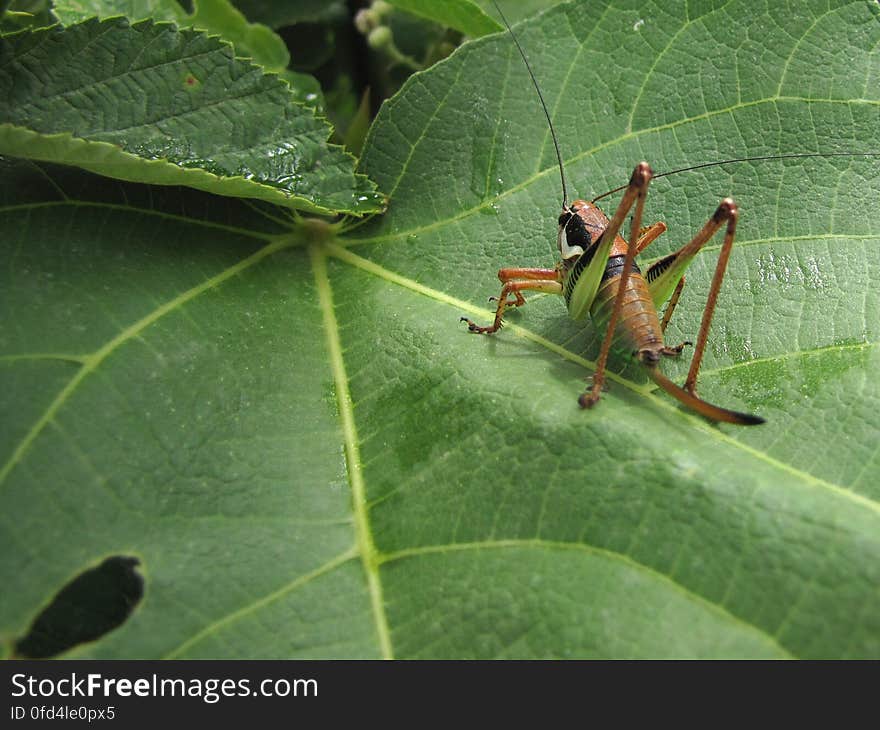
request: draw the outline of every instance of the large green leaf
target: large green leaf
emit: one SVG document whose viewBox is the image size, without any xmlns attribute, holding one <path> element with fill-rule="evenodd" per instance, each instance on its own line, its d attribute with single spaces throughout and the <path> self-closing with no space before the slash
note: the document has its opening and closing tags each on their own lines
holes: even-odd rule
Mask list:
<svg viewBox="0 0 880 730">
<path fill-rule="evenodd" d="M 679 246 L 730 193 L 743 208 L 738 240 L 719 304 L 700 392 L 709 400 L 763 415 L 769 424 L 751 429 L 709 425 L 654 390 L 618 357 L 610 393 L 589 413 L 575 405 L 601 334 L 569 320 L 559 299 L 537 296 L 492 339 L 468 335 L 458 316 L 490 317 L 485 298 L 498 292 L 497 267 L 551 265 L 560 197 L 554 153 L 529 81 L 508 35 L 500 34 L 467 44 L 431 71 L 415 76 L 379 116 L 365 147 L 363 168 L 394 196 L 387 214 L 342 234 L 322 222 L 283 227 L 245 204 L 196 192 L 119 183 L 29 162 L 4 170 L 0 239 L 7 248 L 0 339 L 4 385 L 0 528 L 3 634 L 11 644 L 69 579 L 113 554 L 140 557 L 146 582 L 144 600 L 123 627 L 70 655 L 95 657 L 314 656 L 475 657 L 638 656 L 879 657 L 880 651 L 880 490 L 878 356 L 880 222 L 872 213 L 880 188 L 872 158 L 799 159 L 718 167 L 656 180 L 647 211 L 671 228 L 646 254 L 650 260 Z M 585 198 L 620 184 L 642 157 L 660 171 L 732 155 L 866 150 L 879 134 L 880 28 L 873 3 L 754 13 L 752 4 L 600 6 L 593 2 L 562 6 L 517 27 L 556 121 L 572 189 Z M 714 244 L 695 262 L 669 338 L 694 337 L 714 260 Z M 665 366 L 680 381 L 687 362 Z"/>
<path fill-rule="evenodd" d="M 121 179 L 162 184 L 182 184 L 225 195 L 257 198 L 311 212 L 373 212 L 381 208 L 382 198 L 367 179 L 353 172 L 353 159 L 340 148 L 326 143 L 331 127 L 310 109 L 294 102 L 287 84 L 244 60 L 234 58 L 232 48 L 214 36 L 149 20 L 131 25 L 122 17 L 103 21 L 91 20 L 77 25 L 22 32 L 0 40 L 0 153 L 75 165 Z"/>
</svg>

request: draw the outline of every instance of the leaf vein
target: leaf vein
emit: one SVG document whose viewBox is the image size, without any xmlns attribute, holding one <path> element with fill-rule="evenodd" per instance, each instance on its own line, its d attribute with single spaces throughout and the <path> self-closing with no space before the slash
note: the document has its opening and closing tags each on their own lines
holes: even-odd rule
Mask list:
<svg viewBox="0 0 880 730">
<path fill-rule="evenodd" d="M 376 550 L 369 524 L 366 502 L 366 489 L 364 484 L 358 437 L 341 342 L 338 323 L 335 316 L 332 289 L 326 265 L 326 254 L 316 246 L 311 246 L 309 251 L 322 314 L 330 362 L 336 389 L 345 447 L 357 539 L 357 547 L 367 579 L 368 588 L 379 647 L 383 658 L 392 659 L 393 654 L 380 577 L 376 563 Z"/>
<path fill-rule="evenodd" d="M 287 241 L 279 240 L 264 247 L 235 265 L 168 301 L 126 328 L 87 358 L 86 362 L 58 393 L 15 449 L 10 457 L 0 470 L 0 490 L 13 469 L 22 459 L 47 425 L 51 422 L 75 392 L 84 379 L 97 370 L 100 365 L 117 349 L 140 334 L 158 320 L 199 295 L 256 264 L 264 258 L 288 246 Z"/>
<path fill-rule="evenodd" d="M 357 557 L 357 549 L 351 549 L 329 560 L 317 568 L 296 578 L 280 588 L 216 620 L 166 654 L 163 659 L 173 659 L 180 656 L 193 646 L 230 624 L 251 614 L 279 600 L 292 592 L 314 580 L 334 570 L 349 561 Z"/>
<path fill-rule="evenodd" d="M 880 106 L 880 100 L 856 99 L 839 100 L 829 99 L 810 99 L 788 96 L 766 98 L 743 103 L 649 128 L 622 134 L 575 155 L 563 163 L 568 166 L 608 148 L 632 140 L 637 140 L 642 136 L 677 128 L 693 122 L 706 120 L 741 109 L 775 102 L 798 102 L 840 104 L 851 105 L 855 103 L 876 106 Z M 556 168 L 551 166 L 525 179 L 521 182 L 497 194 L 494 198 L 462 211 L 446 219 L 437 219 L 430 224 L 362 238 L 352 237 L 350 245 L 358 245 L 396 240 L 411 235 L 416 235 L 441 228 L 486 210 L 495 202 L 510 196 L 525 189 L 544 176 L 556 172 Z M 404 166 L 397 181 L 398 185 L 406 170 Z"/>
<path fill-rule="evenodd" d="M 394 552 L 379 555 L 380 566 L 391 562 L 419 556 L 476 550 L 505 549 L 516 549 L 520 548 L 580 551 L 585 552 L 624 564 L 628 568 L 646 575 L 652 580 L 664 583 L 687 600 L 707 609 L 731 623 L 749 631 L 758 634 L 787 658 L 796 658 L 793 654 L 780 644 L 775 636 L 743 618 L 732 613 L 722 605 L 714 602 L 688 588 L 670 576 L 634 559 L 630 556 L 615 551 L 584 543 L 555 542 L 542 539 L 500 539 L 494 540 L 434 545 L 406 548 Z"/>
<path fill-rule="evenodd" d="M 644 387 L 614 373 L 606 372 L 606 377 L 651 401 L 653 405 L 664 409 L 678 418 L 685 418 L 708 437 L 744 451 L 752 457 L 776 467 L 802 481 L 804 485 L 827 490 L 838 496 L 867 508 L 873 513 L 880 515 L 880 503 L 820 478 L 777 459 L 709 425 L 698 416 L 682 410 L 652 392 L 652 387 Z M 355 254 L 346 248 L 329 242 L 326 247 L 330 254 L 369 273 L 443 303 L 478 315 L 487 316 L 485 310 L 397 274 Z M 506 329 L 519 335 L 565 359 L 591 369 L 595 369 L 595 363 L 574 353 L 536 333 L 513 323 L 507 325 Z"/>
</svg>

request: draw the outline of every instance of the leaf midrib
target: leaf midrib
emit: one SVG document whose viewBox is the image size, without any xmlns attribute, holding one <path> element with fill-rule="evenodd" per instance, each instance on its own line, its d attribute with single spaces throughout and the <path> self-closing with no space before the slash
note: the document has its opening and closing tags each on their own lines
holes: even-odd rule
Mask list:
<svg viewBox="0 0 880 730">
<path fill-rule="evenodd" d="M 809 485 L 828 490 L 837 495 L 865 507 L 880 516 L 880 503 L 796 468 L 748 445 L 707 424 L 702 418 L 680 409 L 654 394 L 654 388 L 640 385 L 615 373 L 607 372 L 605 376 L 635 393 L 644 397 L 676 417 L 686 419 L 689 424 L 697 428 L 704 434 L 716 440 L 743 450 L 752 456 L 792 475 Z M 400 275 L 354 253 L 347 248 L 330 242 L 326 247 L 333 256 L 373 275 L 450 306 L 479 315 L 486 314 L 483 309 Z M 595 363 L 574 353 L 566 348 L 543 337 L 520 325 L 508 324 L 505 328 L 558 355 L 569 361 L 590 369 L 595 369 Z"/>
<path fill-rule="evenodd" d="M 322 245 L 311 244 L 309 250 L 323 314 L 339 401 L 352 494 L 352 507 L 357 538 L 353 547 L 266 595 L 216 620 L 172 650 L 167 657 L 178 656 L 207 636 L 359 556 L 367 577 L 373 615 L 382 657 L 393 658 L 393 651 L 381 585 L 380 567 L 387 563 L 415 555 L 481 548 L 534 547 L 582 550 L 604 555 L 670 584 L 685 597 L 716 612 L 727 620 L 758 633 L 787 656 L 792 656 L 775 637 L 687 588 L 670 577 L 625 555 L 584 543 L 554 543 L 544 540 L 502 540 L 416 547 L 385 554 L 376 548 L 369 525 L 369 509 L 375 506 L 366 502 L 356 430 L 338 329 L 333 310 L 332 290 L 326 270 L 326 257 L 330 256 L 437 301 L 475 313 L 482 313 L 481 309 L 401 276 L 358 256 L 336 242 Z M 54 400 L 21 443 L 0 473 L 0 488 L 11 469 L 24 455 L 32 442 L 74 392 L 79 383 L 119 347 L 168 313 L 270 255 L 300 244 L 291 237 L 257 233 L 153 210 L 133 208 L 125 205 L 66 200 L 23 206 L 8 206 L 0 210 L 71 205 L 150 214 L 189 224 L 224 230 L 266 240 L 267 245 L 248 257 L 162 305 L 121 332 L 92 354 L 85 357 L 82 366 Z M 743 449 L 751 455 L 795 475 L 807 484 L 824 489 L 880 513 L 880 506 L 870 500 L 771 458 L 709 427 L 698 418 L 680 410 L 653 395 L 649 390 L 613 373 L 608 374 L 613 380 L 691 423 L 715 439 Z M 510 325 L 513 331 L 570 361 L 590 368 L 591 362 L 518 325 Z M 874 342 L 857 346 L 872 346 Z"/>
<path fill-rule="evenodd" d="M 324 247 L 312 245 L 309 250 L 320 302 L 340 407 L 357 537 L 355 546 L 264 596 L 216 620 L 169 652 L 166 658 L 174 658 L 223 627 L 273 602 L 320 576 L 359 556 L 367 577 L 373 615 L 382 657 L 393 658 L 389 624 L 385 612 L 380 572 L 382 564 L 418 555 L 472 549 L 491 549 L 517 547 L 535 547 L 589 551 L 623 563 L 669 585 L 686 598 L 708 608 L 728 621 L 759 634 L 786 656 L 792 656 L 773 636 L 728 611 L 721 605 L 694 593 L 668 575 L 664 574 L 625 555 L 583 543 L 555 543 L 544 540 L 501 540 L 416 547 L 385 554 L 377 550 L 371 534 L 365 485 L 361 468 L 357 434 L 329 280 L 325 260 L 329 255 L 437 300 L 472 310 L 476 308 L 387 271 L 364 259 L 356 257 L 344 248 L 331 244 Z M 269 255 L 289 247 L 289 241 L 278 240 L 212 278 L 164 304 L 122 332 L 97 351 L 69 382 L 19 447 L 10 463 L 14 465 L 32 441 L 74 391 L 77 385 L 118 347 L 167 313 Z M 570 360 L 589 367 L 588 361 L 535 335 L 522 327 L 513 326 L 518 333 Z M 669 406 L 669 410 L 691 420 L 716 438 L 736 445 L 781 468 L 788 467 L 708 428 L 697 419 Z M 854 495 L 808 474 L 798 473 L 803 479 L 853 499 Z M 631 382 L 611 374 L 621 384 L 648 397 L 653 397 Z M 0 485 L 10 467 L 9 463 L 0 475 Z M 870 501 L 862 499 L 872 509 L 877 509 Z"/>
<path fill-rule="evenodd" d="M 384 659 L 393 659 L 393 653 L 381 582 L 378 569 L 377 551 L 370 527 L 367 510 L 366 489 L 363 477 L 358 438 L 338 324 L 335 313 L 332 289 L 326 265 L 326 252 L 319 245 L 310 245 L 309 255 L 322 314 L 327 346 L 335 385 L 343 436 L 351 494 L 352 509 L 354 513 L 357 548 L 360 554 L 367 581 L 374 622 L 381 654 Z"/>
</svg>

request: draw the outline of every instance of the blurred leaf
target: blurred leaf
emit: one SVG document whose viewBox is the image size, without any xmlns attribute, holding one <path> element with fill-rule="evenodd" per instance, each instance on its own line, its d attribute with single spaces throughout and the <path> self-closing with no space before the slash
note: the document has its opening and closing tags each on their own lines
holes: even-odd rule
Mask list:
<svg viewBox="0 0 880 730">
<path fill-rule="evenodd" d="M 276 0 L 234 0 L 234 4 L 251 20 L 263 23 L 273 28 L 278 28 L 304 22 L 314 23 L 318 22 L 335 21 L 347 14 L 345 0 L 284 0 L 280 2 Z"/>
<path fill-rule="evenodd" d="M 408 12 L 460 31 L 472 37 L 478 37 L 496 32 L 504 27 L 487 14 L 471 0 L 447 0 L 441 3 L 431 0 L 388 0 L 390 4 Z"/>
<path fill-rule="evenodd" d="M 325 91 L 326 112 L 335 129 L 345 130 L 359 110 L 358 97 L 354 90 L 351 78 L 345 74 L 341 74 L 336 77 L 334 85 Z"/>
<path fill-rule="evenodd" d="M 392 13 L 388 18 L 388 26 L 395 45 L 402 54 L 415 60 L 416 68 L 420 70 L 422 61 L 430 52 L 431 48 L 446 38 L 447 30 L 444 26 L 424 18 L 407 13 Z M 408 68 L 408 75 L 414 69 Z"/>
<path fill-rule="evenodd" d="M 248 56 L 269 71 L 279 72 L 285 69 L 290 61 L 290 57 L 285 42 L 267 26 L 257 23 L 248 23 L 246 18 L 227 0 L 197 0 L 194 14 L 186 21 L 196 28 L 219 34 L 235 46 L 238 55 Z"/>
<path fill-rule="evenodd" d="M 294 100 L 311 108 L 318 114 L 325 115 L 325 102 L 322 90 L 318 81 L 311 75 L 285 69 L 280 75 L 290 86 Z"/>
<path fill-rule="evenodd" d="M 356 156 L 360 154 L 370 125 L 370 94 L 368 89 L 363 93 L 358 110 L 346 131 L 344 145 L 347 150 Z"/>
<path fill-rule="evenodd" d="M 282 39 L 264 25 L 249 22 L 228 0 L 196 0 L 194 13 L 188 15 L 176 0 L 61 0 L 56 3 L 55 12 L 64 23 L 71 24 L 95 16 L 104 18 L 121 15 L 132 21 L 147 19 L 172 21 L 181 26 L 190 26 L 219 35 L 234 45 L 238 56 L 250 58 L 269 71 L 281 72 L 290 61 L 287 49 Z"/>
<path fill-rule="evenodd" d="M 49 0 L 5 0 L 0 3 L 0 33 L 6 33 L 15 32 L 24 28 L 49 26 L 56 22 L 51 13 Z"/>
<path fill-rule="evenodd" d="M 554 6 L 560 4 L 560 0 L 497 0 L 500 7 L 509 22 L 514 23 Z M 481 7 L 486 14 L 494 19 L 498 18 L 497 11 L 491 0 L 473 0 L 474 3 Z M 571 18 L 575 24 L 585 27 L 577 18 Z M 583 20 L 587 21 L 590 16 L 583 14 Z"/>
<path fill-rule="evenodd" d="M 293 66 L 300 71 L 315 71 L 333 57 L 337 47 L 336 38 L 333 28 L 322 24 L 303 23 L 294 27 L 285 29 L 284 36 L 289 47 L 294 49 L 292 58 Z"/>
</svg>

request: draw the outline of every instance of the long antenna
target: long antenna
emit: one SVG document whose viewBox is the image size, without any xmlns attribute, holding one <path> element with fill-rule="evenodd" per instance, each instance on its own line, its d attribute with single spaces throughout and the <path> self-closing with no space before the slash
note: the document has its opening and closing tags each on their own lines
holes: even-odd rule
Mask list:
<svg viewBox="0 0 880 730">
<path fill-rule="evenodd" d="M 735 158 L 711 162 L 707 162 L 659 173 L 653 175 L 653 179 L 668 176 L 679 173 L 705 168 L 743 162 L 799 158 L 830 157 L 880 157 L 880 152 L 831 152 L 829 153 L 795 153 L 775 155 L 759 156 Z M 593 198 L 592 202 L 625 189 L 628 185 L 623 185 Z"/>
<path fill-rule="evenodd" d="M 563 210 L 568 209 L 568 200 L 567 189 L 562 159 L 558 142 L 548 109 L 537 81 L 524 51 L 499 5 L 496 0 L 492 0 L 495 7 L 516 45 L 527 69 L 537 93 L 550 129 L 551 135 L 554 145 L 559 167 L 563 194 Z"/>
</svg>

